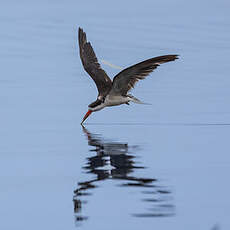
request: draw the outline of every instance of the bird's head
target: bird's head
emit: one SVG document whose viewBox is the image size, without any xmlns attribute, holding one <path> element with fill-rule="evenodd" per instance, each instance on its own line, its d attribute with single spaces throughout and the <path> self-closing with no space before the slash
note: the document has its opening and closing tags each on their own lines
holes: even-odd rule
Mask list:
<svg viewBox="0 0 230 230">
<path fill-rule="evenodd" d="M 98 99 L 94 102 L 92 103 L 88 106 L 88 111 L 85 115 L 81 123 L 82 125 L 83 123 L 89 116 L 92 112 L 95 112 L 100 110 L 104 108 L 105 106 L 104 100 Z"/>
</svg>

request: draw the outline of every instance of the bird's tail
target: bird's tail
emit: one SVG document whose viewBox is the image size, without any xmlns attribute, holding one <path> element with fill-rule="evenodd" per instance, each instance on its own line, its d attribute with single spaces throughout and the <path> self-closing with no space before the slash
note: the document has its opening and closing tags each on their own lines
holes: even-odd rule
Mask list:
<svg viewBox="0 0 230 230">
<path fill-rule="evenodd" d="M 128 93 L 128 97 L 131 99 L 129 100 L 135 103 L 140 104 L 150 105 L 152 104 L 142 102 L 142 101 L 133 96 L 129 94 Z"/>
</svg>

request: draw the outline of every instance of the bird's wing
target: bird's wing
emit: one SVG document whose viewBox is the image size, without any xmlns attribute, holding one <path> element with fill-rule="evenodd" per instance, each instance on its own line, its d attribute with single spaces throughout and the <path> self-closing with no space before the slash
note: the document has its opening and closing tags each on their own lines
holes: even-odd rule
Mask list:
<svg viewBox="0 0 230 230">
<path fill-rule="evenodd" d="M 98 91 L 98 97 L 107 95 L 107 94 L 110 90 L 112 86 L 112 82 L 111 80 L 106 73 L 101 67 L 96 56 L 94 51 L 89 41 L 88 43 L 87 40 L 86 33 L 80 28 L 79 27 L 78 34 L 80 55 L 80 57 L 85 70 L 91 77 L 94 81 L 97 87 Z"/>
<path fill-rule="evenodd" d="M 136 82 L 143 79 L 161 64 L 172 61 L 178 59 L 178 55 L 164 55 L 166 56 L 161 56 L 149 59 L 129 67 L 123 70 L 119 73 L 113 78 L 113 83 L 112 88 L 110 94 L 117 95 L 126 95 L 129 90 L 133 88 L 134 88 Z"/>
</svg>

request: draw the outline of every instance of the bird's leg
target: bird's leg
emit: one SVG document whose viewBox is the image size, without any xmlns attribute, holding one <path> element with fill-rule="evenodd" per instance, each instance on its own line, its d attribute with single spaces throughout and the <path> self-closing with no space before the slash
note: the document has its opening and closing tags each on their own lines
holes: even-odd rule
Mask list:
<svg viewBox="0 0 230 230">
<path fill-rule="evenodd" d="M 129 102 L 127 102 L 124 104 L 130 105 Z"/>
</svg>

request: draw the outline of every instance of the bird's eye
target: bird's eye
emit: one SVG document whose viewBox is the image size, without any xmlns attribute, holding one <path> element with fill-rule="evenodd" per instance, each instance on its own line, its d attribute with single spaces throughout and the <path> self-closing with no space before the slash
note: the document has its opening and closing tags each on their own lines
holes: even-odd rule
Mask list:
<svg viewBox="0 0 230 230">
<path fill-rule="evenodd" d="M 91 103 L 88 107 L 90 108 L 94 108 L 98 106 L 102 103 L 103 103 L 102 98 L 100 101 L 98 98 L 95 102 Z"/>
</svg>

